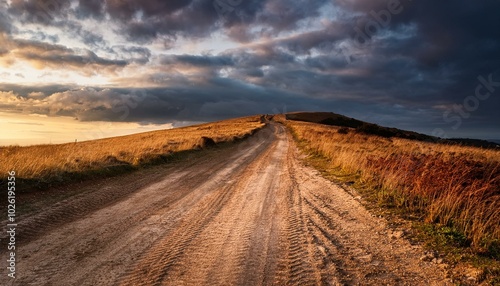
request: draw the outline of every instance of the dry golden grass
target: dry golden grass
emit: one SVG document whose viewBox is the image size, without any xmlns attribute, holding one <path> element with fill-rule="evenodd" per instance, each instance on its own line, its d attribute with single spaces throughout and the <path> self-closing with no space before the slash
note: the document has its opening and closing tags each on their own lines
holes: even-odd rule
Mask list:
<svg viewBox="0 0 500 286">
<path fill-rule="evenodd" d="M 0 147 L 0 154 L 2 161 L 0 172 L 4 178 L 9 170 L 16 170 L 16 178 L 46 182 L 60 181 L 75 174 L 84 174 L 90 172 L 99 172 L 112 167 L 123 166 L 138 166 L 152 162 L 159 159 L 164 159 L 177 152 L 202 148 L 203 142 L 202 137 L 209 137 L 217 143 L 233 141 L 251 134 L 264 125 L 258 116 L 253 116 L 222 121 L 181 128 L 149 132 L 131 135 L 75 143 L 44 145 L 38 145 L 23 147 L 16 146 Z"/>
<path fill-rule="evenodd" d="M 303 142 L 311 151 L 327 158 L 329 167 L 345 174 L 355 174 L 359 180 L 374 189 L 380 202 L 405 209 L 421 215 L 426 222 L 453 227 L 463 233 L 474 250 L 494 252 L 498 256 L 500 237 L 500 152 L 472 147 L 422 142 L 396 138 L 391 139 L 357 133 L 351 128 L 347 134 L 339 134 L 338 127 L 288 120 L 280 119 L 291 129 L 297 139 Z"/>
</svg>

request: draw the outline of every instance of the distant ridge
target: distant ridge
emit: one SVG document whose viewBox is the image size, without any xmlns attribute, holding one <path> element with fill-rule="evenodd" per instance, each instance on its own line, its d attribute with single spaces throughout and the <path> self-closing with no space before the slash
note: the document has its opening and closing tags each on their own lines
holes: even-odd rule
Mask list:
<svg viewBox="0 0 500 286">
<path fill-rule="evenodd" d="M 388 138 L 393 137 L 424 141 L 436 142 L 441 140 L 440 138 L 418 133 L 416 132 L 403 130 L 395 128 L 384 127 L 373 123 L 369 123 L 342 115 L 330 112 L 295 112 L 286 114 L 286 118 L 290 120 L 303 121 L 335 126 L 348 127 L 356 129 L 357 132 L 381 136 Z"/>
<path fill-rule="evenodd" d="M 495 142 L 493 141 L 477 139 L 463 138 L 453 138 L 447 140 L 450 141 L 458 143 L 463 145 L 480 147 L 487 148 L 495 148 L 499 147 L 500 143 Z"/>
<path fill-rule="evenodd" d="M 500 140 L 490 140 L 496 142 L 491 142 L 486 140 L 463 138 L 444 139 L 415 132 L 393 128 L 385 127 L 372 123 L 359 120 L 339 114 L 328 112 L 293 112 L 285 114 L 287 120 L 291 120 L 317 123 L 327 125 L 354 128 L 357 132 L 380 136 L 388 138 L 394 137 L 421 141 L 445 143 L 446 144 L 455 144 L 486 148 L 499 148 Z"/>
</svg>

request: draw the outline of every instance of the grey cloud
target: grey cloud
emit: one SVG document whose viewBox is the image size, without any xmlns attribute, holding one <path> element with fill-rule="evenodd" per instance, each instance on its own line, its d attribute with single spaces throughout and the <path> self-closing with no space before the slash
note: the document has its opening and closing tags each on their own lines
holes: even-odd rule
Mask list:
<svg viewBox="0 0 500 286">
<path fill-rule="evenodd" d="M 223 78 L 219 78 L 204 86 L 161 88 L 135 89 L 116 88 L 112 89 L 84 88 L 73 88 L 49 94 L 44 97 L 32 98 L 13 93 L 4 94 L 9 100 L 2 100 L 1 108 L 20 112 L 44 114 L 51 116 L 67 116 L 76 117 L 82 121 L 95 121 L 99 120 L 116 121 L 161 123 L 176 121 L 204 121 L 221 119 L 236 116 L 241 116 L 259 113 L 271 113 L 275 110 L 282 110 L 286 107 L 290 110 L 300 110 L 306 108 L 317 109 L 325 106 L 325 102 L 312 100 L 300 96 L 277 90 L 268 90 L 257 88 L 241 82 Z M 23 89 L 24 94 L 31 91 Z M 52 89 L 61 90 L 60 86 Z"/>
<path fill-rule="evenodd" d="M 133 62 L 141 64 L 145 64 L 149 62 L 150 60 L 151 54 L 152 56 L 151 51 L 147 48 L 136 46 L 112 46 L 111 51 L 124 59 L 125 59 L 130 62 Z"/>
<path fill-rule="evenodd" d="M 203 67 L 234 66 L 234 63 L 232 57 L 222 56 L 213 56 L 209 55 L 203 56 L 189 55 L 183 54 L 185 55 L 179 55 L 163 56 L 159 62 L 164 65 L 177 64 L 183 64 L 196 66 Z"/>
<path fill-rule="evenodd" d="M 12 84 L 0 83 L 0 91 L 5 91 L 3 92 L 11 91 L 16 94 L 22 97 L 28 97 L 29 94 L 37 92 L 45 94 L 46 96 L 55 93 L 66 91 L 70 89 L 74 88 L 74 86 L 62 85 L 42 85 L 34 86 L 24 85 Z"/>
<path fill-rule="evenodd" d="M 16 52 L 16 57 L 25 59 L 29 61 L 42 61 L 46 64 L 57 66 L 82 67 L 86 66 L 89 67 L 103 66 L 118 67 L 123 67 L 129 63 L 124 60 L 115 60 L 103 58 L 98 56 L 93 52 L 89 50 L 86 50 L 79 52 L 62 45 L 55 45 L 36 41 L 20 40 L 13 40 L 13 44 L 19 49 Z"/>
<path fill-rule="evenodd" d="M 106 46 L 106 42 L 102 35 L 96 33 L 85 29 L 80 23 L 73 21 L 64 21 L 59 23 L 60 27 L 64 27 L 68 34 L 76 35 L 80 37 L 83 43 L 90 47 L 102 47 Z"/>
<path fill-rule="evenodd" d="M 126 0 L 125 1 L 119 0 L 108 0 L 106 3 L 106 11 L 112 16 L 120 19 L 126 21 L 133 17 L 136 12 L 139 11 L 143 12 L 146 17 L 160 15 L 170 14 L 183 8 L 190 5 L 192 1 L 190 0 L 175 0 L 171 1 L 151 0 L 142 1 Z"/>
<path fill-rule="evenodd" d="M 107 5 L 107 12 L 115 19 L 119 20 L 122 24 L 122 28 L 126 34 L 129 40 L 141 43 L 147 43 L 161 36 L 173 39 L 180 35 L 189 37 L 194 36 L 205 36 L 211 33 L 214 29 L 218 18 L 212 4 L 212 1 L 203 0 L 193 1 L 182 1 L 166 2 L 153 0 L 147 1 L 109 1 Z M 140 19 L 134 17 L 138 13 L 142 13 Z"/>
<path fill-rule="evenodd" d="M 297 63 L 298 62 L 295 55 L 277 48 L 271 45 L 264 46 L 258 47 L 251 51 L 247 50 L 247 49 L 230 52 L 225 54 L 225 56 L 231 56 L 237 67 L 242 68 L 247 68 L 252 69 L 257 67 L 268 66 L 278 67 L 286 68 Z"/>
<path fill-rule="evenodd" d="M 203 121 L 219 117 L 260 111 L 285 104 L 293 109 L 327 109 L 392 126 L 399 124 L 421 130 L 444 125 L 442 106 L 462 105 L 466 97 L 473 95 L 480 75 L 486 76 L 499 70 L 500 62 L 500 1 L 485 0 L 480 3 L 465 0 L 421 1 L 400 0 L 402 12 L 391 15 L 387 25 L 381 24 L 360 43 L 358 31 L 366 31 L 368 23 L 375 23 L 375 14 L 384 15 L 387 5 L 397 0 L 340 0 L 307 2 L 278 0 L 244 1 L 221 14 L 217 13 L 213 0 L 171 1 L 149 0 L 79 1 L 73 12 L 65 2 L 53 8 L 55 16 L 42 24 L 63 26 L 92 51 L 87 51 L 36 42 L 51 40 L 38 38 L 31 41 L 14 41 L 19 58 L 43 61 L 56 67 L 58 63 L 71 68 L 120 68 L 132 63 L 145 67 L 146 73 L 120 81 L 126 85 L 137 80 L 158 87 L 146 89 L 147 96 L 137 108 L 131 109 L 127 120 L 135 121 L 196 120 Z M 214 55 L 162 55 L 154 49 L 149 50 L 147 44 L 164 42 L 168 50 L 181 38 L 185 41 L 211 37 L 215 31 L 245 45 Z M 499 97 L 495 94 L 481 104 L 463 124 L 464 132 L 476 126 L 485 130 L 496 130 L 494 124 L 500 120 L 497 110 Z M 102 24 L 109 20 L 130 45 L 111 46 L 98 31 L 88 31 L 63 13 L 76 13 L 79 19 L 89 18 Z M 6 16 L 26 22 L 35 22 L 37 1 L 14 0 Z M 82 121 L 108 117 L 120 120 L 112 110 L 114 105 L 106 101 L 78 113 Z M 110 99 L 130 95 L 135 90 L 115 88 L 105 92 L 97 88 L 92 93 Z M 71 88 L 44 91 L 45 96 L 67 92 L 83 100 L 84 94 Z M 17 21 L 0 19 L 0 27 L 8 37 Z M 327 5 L 336 11 L 331 17 L 319 16 Z M 9 48 L 0 48 L 0 56 L 9 58 Z M 57 112 L 72 114 L 76 111 L 68 107 Z M 308 29 L 307 21 L 312 21 L 317 30 Z M 67 97 L 53 97 L 72 104 Z M 26 92 L 17 87 L 14 92 Z"/>
<path fill-rule="evenodd" d="M 49 1 L 43 0 L 12 0 L 11 4 L 8 10 L 11 14 L 18 16 L 22 21 L 41 24 L 50 25 L 54 21 L 59 18 L 64 18 L 68 11 L 69 11 L 71 0 L 53 0 Z"/>
<path fill-rule="evenodd" d="M 324 71 L 339 70 L 344 68 L 347 67 L 348 63 L 343 57 L 328 56 L 324 55 L 318 55 L 320 56 L 310 57 L 306 58 L 304 62 L 305 65 L 312 69 L 316 69 L 320 71 Z"/>
<path fill-rule="evenodd" d="M 159 34 L 158 25 L 154 23 L 142 22 L 131 22 L 124 27 L 126 33 L 129 40 L 134 41 L 138 43 L 148 43 L 155 39 Z M 174 33 L 169 33 L 171 37 L 174 37 Z"/>
<path fill-rule="evenodd" d="M 31 40 L 33 41 L 37 41 L 41 42 L 48 41 L 55 44 L 55 43 L 59 42 L 59 36 L 57 35 L 53 35 L 47 34 L 43 32 L 39 31 L 26 31 L 26 33 L 31 34 Z"/>
<path fill-rule="evenodd" d="M 264 77 L 264 71 L 263 73 L 262 69 L 256 68 L 254 69 L 250 69 L 245 71 L 245 75 L 252 77 L 260 78 Z"/>
<path fill-rule="evenodd" d="M 112 0 L 103 5 L 92 2 L 84 5 L 80 1 L 79 10 L 81 15 L 97 17 L 104 11 L 109 14 L 111 18 L 119 21 L 129 40 L 141 43 L 147 43 L 161 36 L 173 39 L 179 36 L 198 37 L 205 37 L 217 29 L 221 28 L 234 39 L 245 41 L 257 37 L 249 30 L 255 25 L 263 25 L 267 27 L 265 33 L 269 35 L 296 28 L 300 21 L 318 15 L 320 8 L 329 2 L 325 0 L 310 2 L 304 9 L 303 4 L 295 1 L 287 2 L 280 0 L 250 0 L 235 4 L 229 3 L 225 0 L 216 0 L 168 1 L 152 0 L 136 1 L 128 0 L 124 1 Z"/>
<path fill-rule="evenodd" d="M 7 12 L 8 11 L 3 10 L 2 4 L 0 2 L 0 8 L 2 8 L 0 11 L 0 34 L 5 33 L 10 33 L 11 29 L 11 23 L 9 15 Z"/>
<path fill-rule="evenodd" d="M 99 0 L 78 0 L 78 2 L 77 15 L 82 18 L 86 18 L 91 17 L 99 19 L 102 18 L 104 11 L 104 3 L 106 2 Z"/>
<path fill-rule="evenodd" d="M 271 0 L 266 2 L 266 8 L 258 15 L 258 22 L 264 23 L 277 32 L 285 30 L 291 30 L 296 28 L 299 21 L 319 15 L 319 9 L 328 3 L 328 0 L 310 1 L 306 4 L 302 2 L 298 1 L 275 0 Z"/>
</svg>

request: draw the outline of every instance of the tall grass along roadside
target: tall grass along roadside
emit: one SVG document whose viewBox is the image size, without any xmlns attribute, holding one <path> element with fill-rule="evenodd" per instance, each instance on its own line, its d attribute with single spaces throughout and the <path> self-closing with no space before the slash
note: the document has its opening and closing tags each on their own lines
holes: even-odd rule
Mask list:
<svg viewBox="0 0 500 286">
<path fill-rule="evenodd" d="M 173 129 L 149 132 L 131 135 L 74 143 L 28 146 L 24 147 L 14 146 L 0 147 L 0 179 L 5 180 L 8 171 L 15 170 L 18 179 L 42 185 L 63 181 L 76 177 L 106 172 L 113 169 L 133 168 L 158 161 L 164 161 L 179 152 L 202 148 L 206 145 L 235 141 L 254 133 L 258 129 L 264 126 L 261 119 L 257 116 L 253 116 Z"/>
<path fill-rule="evenodd" d="M 357 179 L 376 190 L 376 198 L 379 202 L 403 209 L 418 215 L 426 222 L 449 226 L 463 234 L 468 245 L 478 252 L 491 254 L 498 259 L 500 252 L 500 152 L 494 150 L 416 141 L 399 138 L 386 138 L 358 133 L 352 128 L 330 126 L 282 119 L 284 123 L 290 128 L 296 138 L 309 148 L 311 152 L 326 157 L 330 168 L 338 170 L 344 174 L 356 174 Z"/>
</svg>

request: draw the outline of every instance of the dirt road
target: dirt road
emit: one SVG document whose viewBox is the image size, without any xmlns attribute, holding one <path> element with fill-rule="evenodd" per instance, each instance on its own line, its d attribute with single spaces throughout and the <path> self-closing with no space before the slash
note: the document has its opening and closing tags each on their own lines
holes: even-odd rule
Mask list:
<svg viewBox="0 0 500 286">
<path fill-rule="evenodd" d="M 272 123 L 251 138 L 234 146 L 205 152 L 198 158 L 144 170 L 115 179 L 100 181 L 82 188 L 79 193 L 29 216 L 22 218 L 18 226 L 19 236 L 17 278 L 13 280 L 4 275 L 0 278 L 0 285 L 270 285 L 446 285 L 443 273 L 436 265 L 419 259 L 423 255 L 422 250 L 396 235 L 392 235 L 384 220 L 373 216 L 361 206 L 358 200 L 341 188 L 324 179 L 314 170 L 303 165 L 299 159 L 300 155 L 288 133 L 278 124 Z"/>
</svg>

